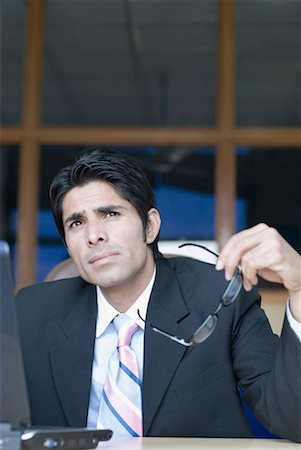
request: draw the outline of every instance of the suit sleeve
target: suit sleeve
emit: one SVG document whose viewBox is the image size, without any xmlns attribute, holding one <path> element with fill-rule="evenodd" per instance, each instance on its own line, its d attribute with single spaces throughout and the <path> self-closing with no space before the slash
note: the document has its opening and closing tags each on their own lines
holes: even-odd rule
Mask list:
<svg viewBox="0 0 301 450">
<path fill-rule="evenodd" d="M 272 333 L 264 313 L 258 306 L 258 297 L 246 310 L 237 311 L 233 329 L 233 342 L 232 351 L 233 365 L 237 378 L 237 382 L 243 393 L 243 398 L 250 407 L 257 419 L 268 429 L 275 434 L 294 441 L 301 442 L 301 343 L 285 318 L 280 339 Z M 238 308 L 244 303 L 238 302 Z"/>
</svg>

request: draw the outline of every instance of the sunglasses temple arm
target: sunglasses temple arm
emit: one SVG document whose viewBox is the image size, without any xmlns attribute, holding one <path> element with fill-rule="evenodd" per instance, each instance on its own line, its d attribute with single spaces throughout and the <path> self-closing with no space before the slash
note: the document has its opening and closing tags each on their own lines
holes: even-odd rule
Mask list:
<svg viewBox="0 0 301 450">
<path fill-rule="evenodd" d="M 178 248 L 181 248 L 187 246 L 194 246 L 202 249 L 207 251 L 213 255 L 217 257 L 219 257 L 219 254 L 212 250 L 202 245 L 194 243 L 183 243 L 178 246 Z"/>
</svg>

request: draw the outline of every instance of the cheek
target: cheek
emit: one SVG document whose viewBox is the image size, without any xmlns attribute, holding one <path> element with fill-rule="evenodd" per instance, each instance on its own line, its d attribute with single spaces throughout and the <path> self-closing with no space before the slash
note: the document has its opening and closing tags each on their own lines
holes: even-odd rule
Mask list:
<svg viewBox="0 0 301 450">
<path fill-rule="evenodd" d="M 136 264 L 140 262 L 145 260 L 147 253 L 148 247 L 145 240 L 144 239 L 142 232 L 140 232 L 139 236 L 137 233 L 136 239 L 133 240 L 128 246 L 128 250 L 127 255 L 128 253 L 129 265 L 132 260 Z"/>
<path fill-rule="evenodd" d="M 66 244 L 69 255 L 76 261 L 79 257 L 80 253 L 80 249 L 82 248 L 82 243 L 74 236 L 71 237 L 70 234 L 67 238 L 66 236 Z"/>
<path fill-rule="evenodd" d="M 141 220 L 138 224 L 136 221 L 133 221 L 131 225 L 129 226 L 127 230 L 128 240 L 132 242 L 136 245 L 140 245 L 141 243 L 145 243 L 146 239 L 146 231 L 144 227 Z"/>
<path fill-rule="evenodd" d="M 135 261 L 141 259 L 142 255 L 144 255 L 147 249 L 147 245 L 144 237 L 144 233 L 142 227 L 137 227 L 137 226 L 132 228 L 132 229 L 125 233 L 121 234 L 123 240 L 118 239 L 123 252 L 124 257 L 126 257 L 129 261 Z"/>
</svg>

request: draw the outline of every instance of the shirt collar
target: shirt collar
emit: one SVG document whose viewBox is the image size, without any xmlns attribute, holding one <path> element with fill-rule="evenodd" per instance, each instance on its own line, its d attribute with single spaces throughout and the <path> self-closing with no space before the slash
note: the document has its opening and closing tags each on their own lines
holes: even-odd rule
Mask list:
<svg viewBox="0 0 301 450">
<path fill-rule="evenodd" d="M 105 331 L 109 325 L 113 320 L 120 312 L 110 304 L 106 299 L 101 290 L 99 286 L 96 286 L 97 297 L 98 311 L 96 329 L 96 338 L 100 337 Z M 126 313 L 134 322 L 138 324 L 140 328 L 144 330 L 145 326 L 145 319 L 148 305 L 155 278 L 156 272 L 156 266 L 154 272 L 151 279 L 149 283 L 145 289 L 142 293 L 126 312 Z"/>
</svg>

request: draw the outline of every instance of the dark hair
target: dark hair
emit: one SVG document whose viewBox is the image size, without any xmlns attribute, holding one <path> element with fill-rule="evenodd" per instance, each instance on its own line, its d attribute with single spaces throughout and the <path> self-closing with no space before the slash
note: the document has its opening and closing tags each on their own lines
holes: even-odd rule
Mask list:
<svg viewBox="0 0 301 450">
<path fill-rule="evenodd" d="M 135 208 L 142 221 L 144 233 L 144 239 L 146 239 L 146 231 L 148 219 L 148 211 L 155 206 L 155 197 L 147 178 L 143 171 L 129 158 L 123 154 L 109 149 L 96 149 L 96 150 L 84 153 L 76 159 L 74 163 L 64 168 L 55 176 L 50 187 L 49 194 L 52 211 L 57 228 L 61 238 L 65 241 L 65 236 L 62 215 L 62 203 L 65 196 L 72 188 L 84 185 L 92 181 L 103 181 L 111 185 L 121 196 L 132 204 Z M 151 245 L 155 258 L 161 255 L 158 249 L 159 232 L 155 240 Z"/>
</svg>

